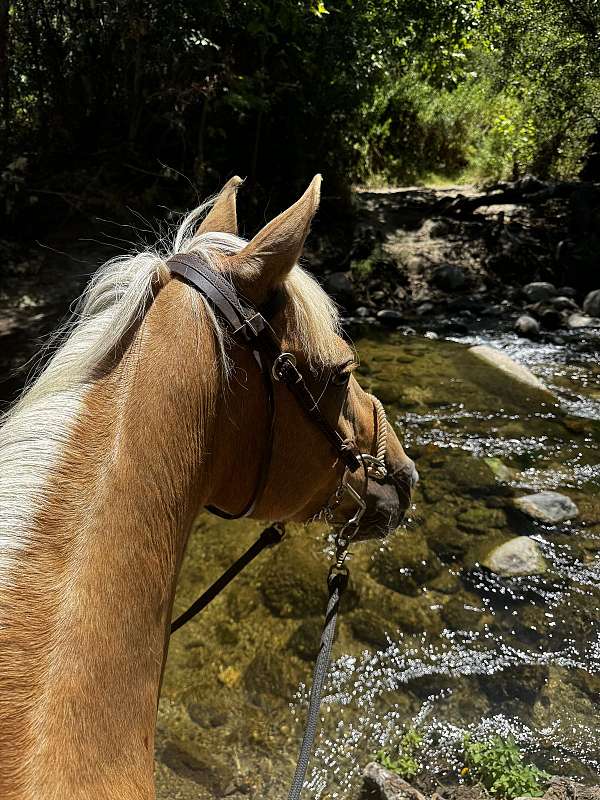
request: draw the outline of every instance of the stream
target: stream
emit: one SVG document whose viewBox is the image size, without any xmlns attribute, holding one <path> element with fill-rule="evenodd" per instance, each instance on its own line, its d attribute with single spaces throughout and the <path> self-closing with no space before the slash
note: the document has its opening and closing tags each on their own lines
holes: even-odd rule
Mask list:
<svg viewBox="0 0 600 800">
<path fill-rule="evenodd" d="M 480 739 L 492 734 L 513 735 L 529 760 L 550 772 L 597 784 L 600 771 L 600 617 L 600 395 L 599 336 L 567 333 L 563 344 L 528 343 L 496 328 L 452 340 L 357 330 L 354 339 L 361 361 L 359 381 L 380 397 L 410 456 L 414 458 L 422 478 L 404 526 L 387 541 L 356 545 L 323 707 L 323 723 L 309 773 L 307 797 L 352 799 L 359 796 L 361 771 L 377 750 L 392 745 L 410 728 L 418 730 L 423 740 L 419 786 L 430 791 L 459 779 L 460 747 L 466 732 Z M 283 543 L 253 564 L 209 609 L 173 637 L 160 701 L 157 758 L 158 798 L 251 797 L 282 798 L 294 769 L 326 597 L 327 545 L 322 526 L 293 527 Z M 261 527 L 258 523 L 226 522 L 203 513 L 196 522 L 181 575 L 175 611 L 179 612 L 253 541 Z M 493 344 L 527 366 L 559 396 L 556 407 L 525 399 L 497 370 L 478 361 L 468 351 L 468 344 Z M 490 549 L 520 535 L 534 539 L 543 566 L 522 577 L 503 578 L 479 565 Z M 514 508 L 514 497 L 544 490 L 558 491 L 574 500 L 580 513 L 573 519 L 553 526 L 537 522 Z"/>
</svg>

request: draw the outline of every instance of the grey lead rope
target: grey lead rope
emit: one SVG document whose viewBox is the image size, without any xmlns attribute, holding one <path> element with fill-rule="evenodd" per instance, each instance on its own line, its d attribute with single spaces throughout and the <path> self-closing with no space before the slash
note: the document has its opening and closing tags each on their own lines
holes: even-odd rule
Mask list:
<svg viewBox="0 0 600 800">
<path fill-rule="evenodd" d="M 310 758 L 313 748 L 318 725 L 322 692 L 329 667 L 332 647 L 335 635 L 337 616 L 340 598 L 348 582 L 348 569 L 341 570 L 331 569 L 328 580 L 329 595 L 324 628 L 321 638 L 319 651 L 314 670 L 305 730 L 299 754 L 296 770 L 288 796 L 288 800 L 299 800 L 302 791 Z"/>
</svg>

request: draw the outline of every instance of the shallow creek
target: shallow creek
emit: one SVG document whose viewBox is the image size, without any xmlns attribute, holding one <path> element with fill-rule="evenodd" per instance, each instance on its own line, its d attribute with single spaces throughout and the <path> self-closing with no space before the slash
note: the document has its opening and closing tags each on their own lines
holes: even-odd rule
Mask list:
<svg viewBox="0 0 600 800">
<path fill-rule="evenodd" d="M 389 541 L 357 545 L 351 565 L 351 585 L 344 604 L 317 752 L 310 769 L 310 797 L 349 799 L 358 796 L 360 770 L 378 749 L 395 741 L 408 727 L 417 727 L 424 737 L 426 757 L 425 784 L 456 780 L 463 734 L 512 733 L 532 760 L 549 771 L 597 783 L 600 772 L 600 386 L 599 339 L 574 337 L 563 345 L 538 345 L 495 333 L 453 342 L 389 333 L 379 338 L 357 338 L 361 383 L 381 398 L 409 453 L 415 459 L 422 478 L 407 523 Z M 173 636 L 160 704 L 157 773 L 160 798 L 242 797 L 281 798 L 294 767 L 305 709 L 306 692 L 320 631 L 328 563 L 323 528 L 291 529 L 285 542 L 256 562 L 200 617 Z M 253 541 L 262 526 L 200 516 L 191 537 L 176 599 L 176 612 L 184 607 Z M 493 368 L 477 362 L 465 345 L 491 342 L 531 368 L 561 398 L 557 408 L 529 401 Z M 522 534 L 534 538 L 545 560 L 545 572 L 524 577 L 503 579 L 479 566 L 479 560 L 494 546 Z M 574 499 L 580 515 L 553 527 L 536 522 L 513 508 L 513 497 L 548 488 Z"/>
</svg>

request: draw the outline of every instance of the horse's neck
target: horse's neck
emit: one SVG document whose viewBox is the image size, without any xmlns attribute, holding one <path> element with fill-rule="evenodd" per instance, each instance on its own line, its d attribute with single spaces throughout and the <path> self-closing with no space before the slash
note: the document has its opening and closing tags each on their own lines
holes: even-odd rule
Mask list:
<svg viewBox="0 0 600 800">
<path fill-rule="evenodd" d="M 176 577 L 189 525 L 203 500 L 201 465 L 202 433 L 210 424 L 216 377 L 214 367 L 202 368 L 199 326 L 178 282 L 163 289 L 119 365 L 88 390 L 59 464 L 49 478 L 45 501 L 36 518 L 37 536 L 0 604 L 11 619 L 0 654 L 0 697 L 0 797 L 35 799 L 147 798 L 152 796 L 153 750 L 156 709 Z M 214 352 L 205 361 L 215 364 Z"/>
</svg>

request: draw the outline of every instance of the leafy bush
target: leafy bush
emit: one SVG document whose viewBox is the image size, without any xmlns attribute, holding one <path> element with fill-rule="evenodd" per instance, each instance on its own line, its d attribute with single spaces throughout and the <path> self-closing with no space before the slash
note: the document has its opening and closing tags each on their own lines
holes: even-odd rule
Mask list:
<svg viewBox="0 0 600 800">
<path fill-rule="evenodd" d="M 484 742 L 475 742 L 467 735 L 464 741 L 464 755 L 465 767 L 461 774 L 473 781 L 480 782 L 490 793 L 509 800 L 521 796 L 540 797 L 543 793 L 543 786 L 550 780 L 550 775 L 531 764 L 525 764 L 521 753 L 513 737 L 503 738 L 497 735 Z"/>
<path fill-rule="evenodd" d="M 375 757 L 378 762 L 387 769 L 397 774 L 405 780 L 409 780 L 413 778 L 422 770 L 423 766 L 419 759 L 420 752 L 423 740 L 420 734 L 414 729 L 409 729 L 401 738 L 398 745 L 391 754 L 389 750 L 383 749 L 377 752 Z"/>
</svg>

